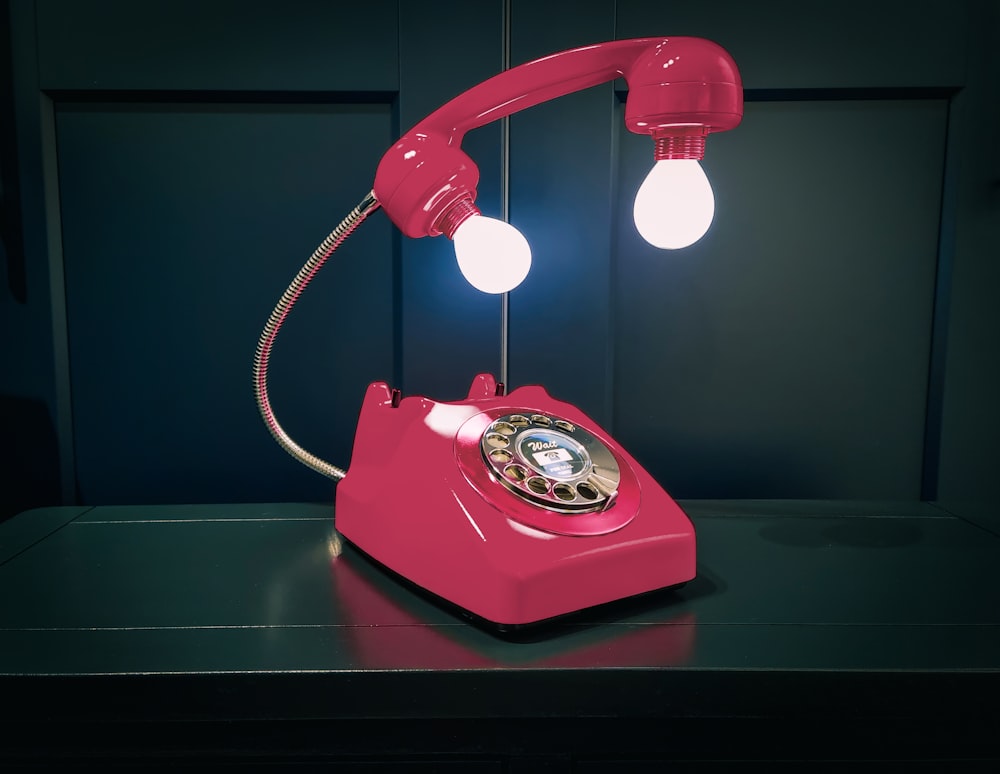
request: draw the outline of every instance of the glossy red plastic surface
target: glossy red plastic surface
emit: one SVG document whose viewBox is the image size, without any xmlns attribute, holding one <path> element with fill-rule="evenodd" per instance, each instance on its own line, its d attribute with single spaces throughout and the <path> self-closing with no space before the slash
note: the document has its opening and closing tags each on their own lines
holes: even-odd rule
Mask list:
<svg viewBox="0 0 1000 774">
<path fill-rule="evenodd" d="M 417 396 L 405 398 L 394 408 L 391 389 L 384 382 L 370 385 L 363 403 L 350 468 L 336 492 L 336 528 L 348 541 L 382 564 L 420 586 L 486 620 L 505 626 L 536 622 L 614 600 L 690 581 L 695 575 L 695 532 L 689 519 L 648 473 L 602 429 L 572 405 L 552 399 L 542 387 L 527 386 L 497 397 L 494 377 L 479 375 L 465 401 L 444 403 Z M 493 415 L 500 413 L 544 413 L 563 418 L 588 431 L 611 450 L 629 482 L 606 512 L 623 525 L 610 531 L 586 527 L 591 515 L 560 515 L 523 501 L 490 476 L 472 477 L 459 463 L 461 429 L 480 415 Z M 559 531 L 552 521 L 570 525 Z"/>
<path fill-rule="evenodd" d="M 743 110 L 742 84 L 737 67 L 727 52 L 715 43 L 700 38 L 676 37 L 634 39 L 602 43 L 561 52 L 515 67 L 485 81 L 442 106 L 410 130 L 382 158 L 376 174 L 374 192 L 390 218 L 410 238 L 441 233 L 436 224 L 451 205 L 464 196 L 475 198 L 479 172 L 474 162 L 459 148 L 466 132 L 500 118 L 560 96 L 621 77 L 625 78 L 629 88 L 625 120 L 629 131 L 644 134 L 675 129 L 686 133 L 694 129 L 707 133 L 731 129 L 740 123 Z"/>
</svg>

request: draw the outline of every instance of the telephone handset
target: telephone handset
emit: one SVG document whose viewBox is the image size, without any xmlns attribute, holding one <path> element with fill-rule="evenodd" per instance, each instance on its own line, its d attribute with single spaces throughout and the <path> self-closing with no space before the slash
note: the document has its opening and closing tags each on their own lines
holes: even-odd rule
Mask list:
<svg viewBox="0 0 1000 774">
<path fill-rule="evenodd" d="M 695 532 L 690 520 L 645 470 L 600 427 L 572 405 L 554 399 L 540 386 L 523 386 L 506 395 L 491 375 L 477 375 L 465 401 L 439 402 L 421 396 L 401 397 L 382 382 L 370 385 L 363 402 L 349 472 L 338 485 L 336 495 L 336 528 L 347 540 L 369 556 L 410 581 L 481 619 L 505 627 L 519 627 L 639 593 L 682 584 L 695 577 Z"/>
</svg>

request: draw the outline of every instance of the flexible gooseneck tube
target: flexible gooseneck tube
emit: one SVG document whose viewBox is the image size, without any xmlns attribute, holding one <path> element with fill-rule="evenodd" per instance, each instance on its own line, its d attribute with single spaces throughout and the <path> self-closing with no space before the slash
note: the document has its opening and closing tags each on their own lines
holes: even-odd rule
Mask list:
<svg viewBox="0 0 1000 774">
<path fill-rule="evenodd" d="M 276 336 L 298 298 L 332 254 L 341 244 L 380 204 L 370 192 L 344 219 L 318 247 L 290 284 L 273 310 L 259 339 L 255 356 L 253 374 L 255 396 L 260 413 L 271 434 L 281 447 L 305 465 L 327 477 L 336 480 L 343 478 L 346 471 L 325 461 L 304 449 L 291 438 L 277 420 L 270 403 L 267 381 L 270 355 Z"/>
</svg>

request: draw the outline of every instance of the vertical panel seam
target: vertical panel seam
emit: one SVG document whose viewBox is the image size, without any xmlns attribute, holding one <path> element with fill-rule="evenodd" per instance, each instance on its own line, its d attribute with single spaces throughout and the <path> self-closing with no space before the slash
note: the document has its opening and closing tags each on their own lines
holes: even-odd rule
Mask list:
<svg viewBox="0 0 1000 774">
<path fill-rule="evenodd" d="M 391 334 L 393 351 L 391 361 L 392 383 L 398 388 L 404 387 L 404 362 L 403 349 L 404 345 L 403 326 L 403 280 L 402 239 L 400 231 L 391 227 L 391 253 L 390 258 L 392 285 L 392 310 L 393 318 Z M 391 142 L 401 135 L 402 66 L 403 62 L 401 29 L 402 15 L 401 0 L 397 0 L 396 19 L 396 50 L 397 70 L 395 98 L 392 103 L 390 125 Z"/>
<path fill-rule="evenodd" d="M 609 258 L 607 266 L 608 276 L 607 286 L 608 290 L 607 343 L 604 382 L 604 413 L 608 424 L 607 431 L 613 435 L 616 424 L 616 397 L 617 391 L 616 372 L 618 292 L 616 250 L 620 225 L 619 220 L 620 179 L 619 170 L 620 134 L 623 125 L 619 120 L 618 97 L 612 82 L 610 90 L 610 113 L 608 211 L 609 224 L 607 249 Z M 612 17 L 611 30 L 613 39 L 618 40 L 618 1 L 612 2 Z"/>
<path fill-rule="evenodd" d="M 510 115 L 503 117 L 500 122 L 501 142 L 501 178 L 500 182 L 501 218 L 504 222 L 510 222 Z M 500 295 L 500 348 L 499 381 L 509 387 L 509 361 L 510 301 L 510 292 L 505 292 Z M 501 0 L 501 72 L 511 67 L 511 30 L 512 0 Z"/>
<path fill-rule="evenodd" d="M 75 446 L 72 407 L 71 365 L 69 347 L 68 315 L 61 219 L 58 165 L 58 148 L 55 103 L 46 93 L 40 92 L 39 110 L 41 114 L 43 190 L 49 275 L 55 394 L 56 425 L 58 442 L 61 492 L 63 503 L 76 503 Z"/>
<path fill-rule="evenodd" d="M 937 499 L 939 481 L 944 382 L 947 353 L 947 335 L 950 310 L 952 275 L 955 240 L 958 152 L 953 123 L 956 106 L 956 96 L 949 98 L 946 116 L 937 253 L 930 327 L 930 350 L 928 354 L 928 365 L 920 482 L 920 499 L 924 501 Z"/>
</svg>

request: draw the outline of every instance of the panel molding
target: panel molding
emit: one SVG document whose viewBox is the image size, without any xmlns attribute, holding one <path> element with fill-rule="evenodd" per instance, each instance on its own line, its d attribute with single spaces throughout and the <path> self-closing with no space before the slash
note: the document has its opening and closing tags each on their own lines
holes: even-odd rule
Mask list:
<svg viewBox="0 0 1000 774">
<path fill-rule="evenodd" d="M 349 4 L 288 0 L 278 3 L 248 3 L 237 0 L 146 0 L 138 3 L 131 0 L 33 0 L 37 14 L 40 86 L 44 90 L 145 89 L 315 91 L 398 90 L 398 3 L 394 0 L 368 0 L 364 3 Z"/>
</svg>

